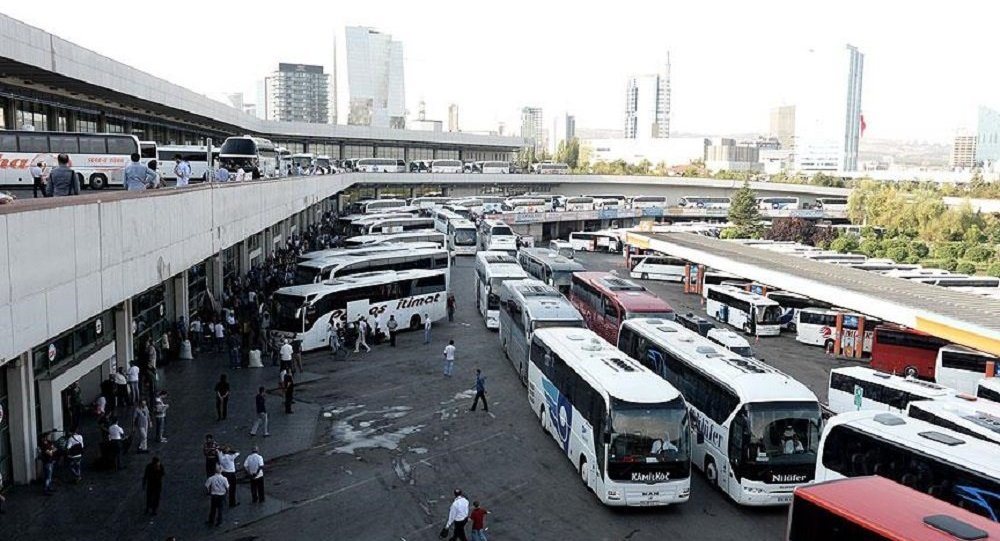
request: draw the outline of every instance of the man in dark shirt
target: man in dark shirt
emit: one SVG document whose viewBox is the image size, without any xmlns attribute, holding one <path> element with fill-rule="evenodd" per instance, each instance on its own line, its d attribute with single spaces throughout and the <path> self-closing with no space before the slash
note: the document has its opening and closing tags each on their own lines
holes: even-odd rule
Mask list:
<svg viewBox="0 0 1000 541">
<path fill-rule="evenodd" d="M 263 423 L 264 437 L 270 436 L 268 426 L 268 415 L 266 409 L 266 392 L 265 387 L 261 386 L 255 398 L 255 406 L 257 417 L 255 420 L 249 433 L 250 436 L 255 436 L 260 425 Z"/>
<path fill-rule="evenodd" d="M 219 381 L 215 386 L 217 418 L 218 421 L 225 420 L 227 416 L 228 402 L 230 394 L 230 387 L 226 375 L 222 374 Z"/>
<path fill-rule="evenodd" d="M 476 369 L 475 396 L 471 411 L 475 411 L 478 403 L 482 400 L 484 411 L 488 412 L 488 403 L 485 397 L 485 378 L 482 374 L 480 369 Z"/>
<path fill-rule="evenodd" d="M 49 173 L 49 179 L 46 188 L 46 195 L 50 197 L 59 196 L 79 195 L 80 189 L 79 180 L 75 172 L 69 166 L 69 158 L 67 154 L 59 154 L 57 158 L 58 166 Z"/>
<path fill-rule="evenodd" d="M 469 516 L 472 527 L 471 536 L 471 541 L 487 541 L 485 533 L 485 520 L 488 512 L 485 508 L 481 507 L 479 501 L 473 501 L 473 509 Z"/>
</svg>

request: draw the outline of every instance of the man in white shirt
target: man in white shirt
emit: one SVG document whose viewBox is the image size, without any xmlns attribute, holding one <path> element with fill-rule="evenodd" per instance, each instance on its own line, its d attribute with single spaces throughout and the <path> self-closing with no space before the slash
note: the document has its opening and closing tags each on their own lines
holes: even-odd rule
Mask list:
<svg viewBox="0 0 1000 541">
<path fill-rule="evenodd" d="M 227 169 L 223 167 L 219 167 L 215 173 L 215 182 L 228 182 L 230 179 L 230 173 Z"/>
<path fill-rule="evenodd" d="M 264 461 L 257 446 L 254 446 L 251 454 L 247 456 L 243 465 L 245 470 L 250 478 L 250 484 L 252 499 L 252 503 L 264 503 L 265 500 L 263 471 L 264 465 Z"/>
<path fill-rule="evenodd" d="M 215 323 L 214 328 L 214 332 L 216 340 L 217 353 L 223 353 L 225 344 L 225 329 L 222 322 L 220 321 Z"/>
<path fill-rule="evenodd" d="M 240 453 L 233 450 L 229 445 L 218 451 L 218 463 L 222 474 L 226 479 L 231 489 L 229 492 L 229 507 L 234 507 L 238 505 L 235 488 L 236 484 L 236 460 Z"/>
<path fill-rule="evenodd" d="M 130 397 L 130 403 L 134 404 L 139 402 L 140 397 L 140 389 L 139 384 L 140 370 L 138 366 L 135 362 L 131 362 L 127 371 L 127 379 Z"/>
<path fill-rule="evenodd" d="M 281 363 L 280 368 L 290 370 L 291 366 L 293 352 L 293 348 L 290 343 L 289 340 L 285 339 L 279 351 L 280 359 Z"/>
<path fill-rule="evenodd" d="M 84 445 L 82 436 L 74 431 L 68 431 L 69 436 L 66 443 L 66 455 L 69 461 L 69 468 L 74 477 L 74 482 L 78 482 L 82 479 L 81 467 Z"/>
<path fill-rule="evenodd" d="M 218 526 L 221 525 L 222 519 L 223 504 L 227 493 L 230 488 L 230 483 L 221 473 L 221 466 L 217 466 L 215 474 L 207 479 L 205 485 L 207 491 L 211 499 L 209 521 L 205 524 Z"/>
<path fill-rule="evenodd" d="M 455 355 L 456 349 L 454 345 L 454 340 L 450 340 L 448 345 L 444 349 L 444 376 L 448 377 L 452 376 L 455 359 Z"/>
<path fill-rule="evenodd" d="M 425 345 L 430 343 L 430 336 L 432 323 L 430 319 L 429 314 L 425 313 L 423 318 L 424 336 L 424 343 Z"/>
<path fill-rule="evenodd" d="M 238 168 L 235 175 L 235 182 L 241 182 L 245 181 L 246 177 L 246 173 L 243 168 Z"/>
<path fill-rule="evenodd" d="M 361 347 L 365 348 L 366 352 L 370 352 L 371 350 L 367 343 L 367 334 L 369 330 L 369 325 L 364 317 L 360 317 L 358 321 L 358 329 L 359 335 L 355 345 L 355 353 L 359 353 Z"/>
<path fill-rule="evenodd" d="M 461 489 L 454 489 L 455 497 L 450 507 L 448 519 L 445 529 L 447 529 L 454 525 L 454 530 L 450 540 L 453 541 L 468 541 L 464 529 L 469 517 L 469 502 L 462 494 Z"/>
<path fill-rule="evenodd" d="M 123 429 L 119 426 L 117 417 L 110 417 L 111 424 L 108 429 L 108 438 L 111 445 L 114 455 L 116 472 L 122 469 L 123 439 L 125 434 Z"/>
<path fill-rule="evenodd" d="M 175 154 L 174 159 L 176 163 L 174 170 L 176 178 L 176 183 L 175 187 L 179 188 L 188 186 L 191 173 L 191 165 L 185 160 L 184 160 L 180 154 Z"/>
</svg>

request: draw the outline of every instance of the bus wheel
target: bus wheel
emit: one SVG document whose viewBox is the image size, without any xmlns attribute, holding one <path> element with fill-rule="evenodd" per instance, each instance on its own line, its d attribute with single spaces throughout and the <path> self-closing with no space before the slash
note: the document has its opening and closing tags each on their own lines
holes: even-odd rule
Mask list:
<svg viewBox="0 0 1000 541">
<path fill-rule="evenodd" d="M 502 346 L 502 348 L 505 358 L 509 360 L 510 359 L 509 354 L 508 348 L 508 344 L 506 340 L 504 340 Z"/>
<path fill-rule="evenodd" d="M 521 363 L 519 370 L 520 378 L 523 385 L 527 386 L 528 379 L 527 372 L 527 363 Z"/>
<path fill-rule="evenodd" d="M 642 273 L 641 275 L 641 279 L 646 280 L 648 280 L 648 273 Z"/>
<path fill-rule="evenodd" d="M 587 462 L 585 458 L 581 455 L 579 463 L 579 470 L 582 482 L 585 487 L 590 488 L 589 481 L 589 477 L 587 467 Z"/>
<path fill-rule="evenodd" d="M 89 187 L 94 190 L 101 190 L 105 188 L 107 184 L 107 178 L 102 174 L 95 174 L 90 177 L 89 182 Z"/>
<path fill-rule="evenodd" d="M 718 472 L 715 464 L 713 459 L 707 457 L 705 460 L 704 469 L 705 474 L 710 484 L 714 487 L 719 487 Z"/>
<path fill-rule="evenodd" d="M 539 411 L 539 417 L 542 429 L 545 434 L 549 435 L 550 433 L 547 426 L 545 422 L 545 409 L 543 405 Z"/>
<path fill-rule="evenodd" d="M 421 320 L 419 314 L 414 314 L 411 318 L 409 326 L 410 330 L 414 331 L 419 330 L 421 324 Z"/>
<path fill-rule="evenodd" d="M 919 373 L 918 369 L 914 366 L 911 365 L 906 367 L 903 372 L 904 376 L 907 377 L 914 378 L 918 377 Z"/>
</svg>

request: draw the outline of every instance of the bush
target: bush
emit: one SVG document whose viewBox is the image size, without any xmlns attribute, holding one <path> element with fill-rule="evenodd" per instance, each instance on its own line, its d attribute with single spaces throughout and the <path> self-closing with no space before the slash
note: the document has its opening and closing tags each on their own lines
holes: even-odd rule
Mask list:
<svg viewBox="0 0 1000 541">
<path fill-rule="evenodd" d="M 928 246 L 925 242 L 919 241 L 913 241 L 910 245 L 911 252 L 921 258 L 927 257 L 930 251 Z"/>
<path fill-rule="evenodd" d="M 964 254 L 965 250 L 965 246 L 960 243 L 952 242 L 940 242 L 935 244 L 934 251 L 934 255 L 936 258 L 949 259 L 960 259 Z"/>
<path fill-rule="evenodd" d="M 989 266 L 986 273 L 991 276 L 1000 277 L 1000 262 L 992 262 Z"/>
<path fill-rule="evenodd" d="M 958 265 L 958 261 L 953 258 L 945 260 L 942 264 L 940 268 L 953 272 L 957 270 Z"/>
<path fill-rule="evenodd" d="M 734 239 L 739 238 L 739 230 L 734 227 L 729 227 L 722 230 L 719 237 L 721 239 Z"/>
<path fill-rule="evenodd" d="M 873 239 L 865 239 L 858 245 L 858 250 L 869 257 L 874 257 L 876 253 L 881 249 L 881 244 L 879 240 Z"/>
<path fill-rule="evenodd" d="M 966 249 L 963 257 L 969 261 L 982 263 L 994 258 L 995 254 L 995 250 L 987 245 L 979 244 L 977 245 L 971 246 Z"/>
<path fill-rule="evenodd" d="M 977 269 L 975 263 L 969 261 L 963 260 L 958 263 L 955 270 L 959 273 L 971 275 L 975 274 Z"/>
<path fill-rule="evenodd" d="M 846 234 L 838 237 L 829 243 L 829 249 L 841 253 L 852 252 L 858 249 L 859 245 L 858 238 L 854 235 L 850 234 Z"/>
<path fill-rule="evenodd" d="M 910 264 L 919 264 L 921 260 L 921 259 L 918 255 L 912 254 L 905 260 L 905 263 Z"/>
<path fill-rule="evenodd" d="M 901 262 L 906 260 L 910 255 L 908 248 L 904 246 L 897 246 L 886 249 L 885 253 L 888 258 L 896 262 Z"/>
</svg>

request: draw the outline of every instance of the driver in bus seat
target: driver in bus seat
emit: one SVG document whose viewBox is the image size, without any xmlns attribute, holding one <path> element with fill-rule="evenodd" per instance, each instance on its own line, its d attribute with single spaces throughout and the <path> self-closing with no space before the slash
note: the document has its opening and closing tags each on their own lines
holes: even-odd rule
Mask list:
<svg viewBox="0 0 1000 541">
<path fill-rule="evenodd" d="M 802 452 L 804 449 L 801 443 L 798 439 L 798 437 L 791 425 L 785 427 L 783 435 L 783 454 L 793 454 L 796 452 Z"/>
<path fill-rule="evenodd" d="M 665 434 L 663 439 L 655 439 L 652 444 L 650 453 L 653 455 L 657 455 L 668 452 L 677 452 L 678 448 L 672 443 L 669 437 L 669 434 Z"/>
</svg>

